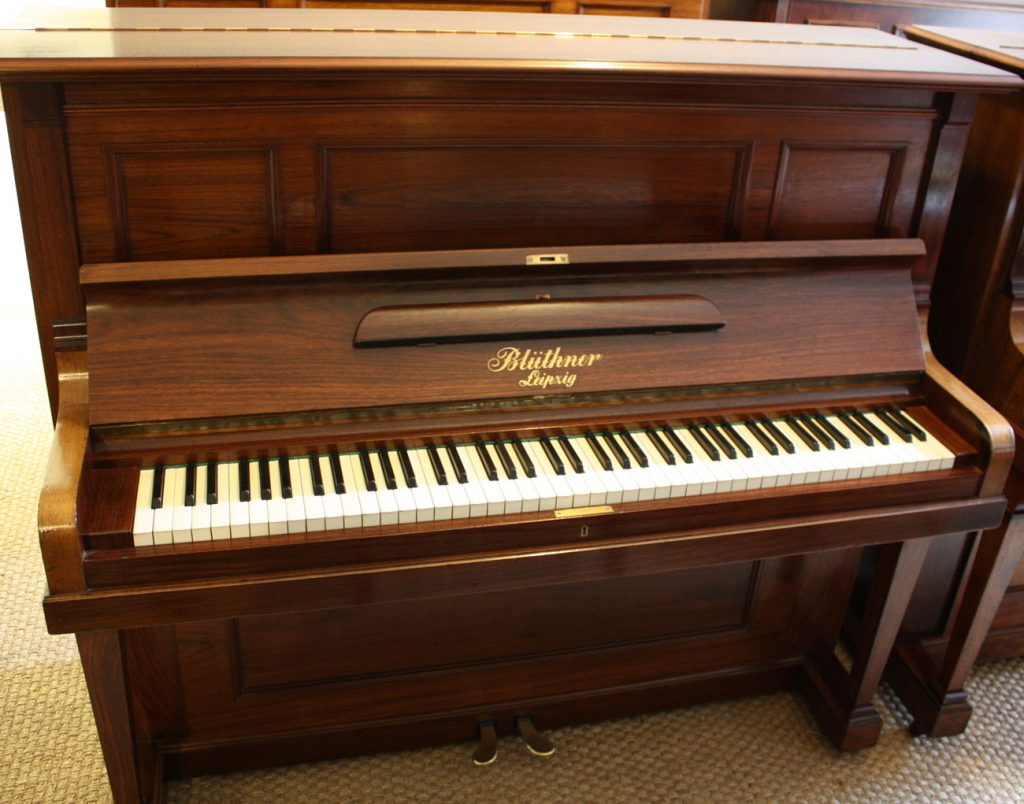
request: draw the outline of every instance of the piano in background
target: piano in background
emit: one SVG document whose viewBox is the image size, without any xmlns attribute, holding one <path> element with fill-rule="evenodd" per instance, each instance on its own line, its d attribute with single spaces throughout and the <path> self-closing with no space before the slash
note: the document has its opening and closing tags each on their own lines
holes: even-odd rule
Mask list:
<svg viewBox="0 0 1024 804">
<path fill-rule="evenodd" d="M 938 358 L 1008 418 L 1019 435 L 1024 424 L 1021 411 L 1022 349 L 1020 298 L 1024 276 L 1024 208 L 1021 203 L 1024 184 L 1024 92 L 981 100 L 971 133 L 935 287 L 929 330 Z M 925 578 L 912 606 L 907 632 L 923 638 L 923 648 L 934 651 L 941 648 L 944 620 L 935 620 L 956 604 L 958 569 L 971 558 L 972 541 L 962 554 L 953 552 Z M 1024 33 L 918 27 L 908 29 L 907 36 L 1024 75 Z M 1023 564 L 1006 577 L 1010 584 L 980 654 L 984 659 L 1024 655 L 1024 568 Z M 1007 485 L 1008 509 L 1000 532 L 1011 540 L 1022 527 L 1024 455 L 1018 441 L 1018 454 Z M 901 646 L 894 672 L 920 648 L 913 641 Z M 920 697 L 936 700 L 946 692 L 941 685 L 918 691 Z M 940 731 L 943 725 L 937 722 L 929 731 Z"/>
<path fill-rule="evenodd" d="M 1013 89 L 1020 81 L 999 71 L 872 31 L 632 20 L 572 20 L 573 35 L 537 16 L 118 11 L 32 18 L 2 35 L 1 74 L 50 396 L 59 406 L 56 439 L 40 510 L 49 628 L 77 635 L 115 798 L 153 797 L 164 778 L 452 740 L 589 719 L 801 686 L 830 739 L 844 750 L 872 744 L 880 725 L 870 701 L 926 550 L 999 522 L 1013 438 L 1003 420 L 925 354 L 918 331 L 977 92 Z M 847 672 L 832 653 L 863 546 L 882 545 Z M 967 603 L 943 667 L 967 665 L 989 611 Z M 978 572 L 977 585 L 990 590 L 1000 573 Z"/>
<path fill-rule="evenodd" d="M 365 8 L 370 7 L 417 8 L 423 10 L 464 10 L 471 5 L 475 11 L 498 11 L 726 19 L 802 24 L 860 26 L 898 33 L 908 25 L 949 25 L 1016 30 L 1024 29 L 1024 7 L 1020 2 L 992 0 L 831 0 L 610 0 L 549 0 L 428 0 L 422 3 L 411 0 L 317 0 L 316 8 Z M 195 7 L 204 3 L 193 0 L 107 0 L 108 7 Z M 252 0 L 208 0 L 208 6 L 252 8 Z M 306 8 L 305 0 L 264 0 L 267 7 Z"/>
</svg>

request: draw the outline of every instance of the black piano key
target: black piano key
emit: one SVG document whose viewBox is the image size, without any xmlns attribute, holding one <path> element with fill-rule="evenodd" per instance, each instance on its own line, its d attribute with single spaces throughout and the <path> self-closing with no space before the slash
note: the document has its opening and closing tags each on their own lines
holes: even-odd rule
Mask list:
<svg viewBox="0 0 1024 804">
<path fill-rule="evenodd" d="M 455 472 L 458 483 L 463 484 L 468 482 L 467 472 L 454 444 L 448 443 L 446 447 L 450 461 Z"/>
<path fill-rule="evenodd" d="M 346 494 L 345 482 L 339 454 L 336 450 L 332 450 L 329 455 L 329 460 L 334 488 L 336 494 Z"/>
<path fill-rule="evenodd" d="M 517 479 L 518 473 L 514 462 L 511 456 L 508 452 L 505 445 L 502 441 L 495 441 L 492 446 L 501 464 L 506 476 L 510 479 Z"/>
<path fill-rule="evenodd" d="M 685 463 L 693 463 L 693 456 L 690 450 L 682 441 L 674 430 L 674 429 L 666 425 L 661 429 L 668 442 Z"/>
<path fill-rule="evenodd" d="M 206 500 L 208 505 L 215 505 L 218 501 L 218 493 L 217 482 L 218 466 L 215 461 L 209 461 L 206 465 L 207 469 L 206 478 Z"/>
<path fill-rule="evenodd" d="M 396 490 L 398 487 L 396 475 L 387 450 L 382 448 L 377 451 L 377 455 L 380 463 L 384 478 L 386 488 L 390 490 Z"/>
<path fill-rule="evenodd" d="M 373 492 L 377 491 L 377 485 L 374 471 L 367 448 L 360 448 L 357 452 L 366 490 Z"/>
<path fill-rule="evenodd" d="M 532 478 L 536 477 L 536 468 L 530 456 L 521 441 L 518 437 L 514 437 L 511 442 L 523 468 L 526 473 L 527 477 Z"/>
<path fill-rule="evenodd" d="M 315 496 L 324 496 L 325 492 L 324 484 L 319 462 L 319 456 L 316 452 L 308 456 L 313 492 Z"/>
<path fill-rule="evenodd" d="M 616 461 L 622 469 L 631 469 L 631 463 L 624 450 L 612 433 L 606 431 L 600 435 L 608 447 Z"/>
<path fill-rule="evenodd" d="M 272 496 L 270 474 L 269 459 L 265 457 L 258 458 L 258 469 L 260 488 L 260 500 L 270 500 Z"/>
<path fill-rule="evenodd" d="M 541 437 L 539 440 L 540 445 L 552 468 L 558 475 L 565 475 L 565 468 L 563 462 L 552 444 L 547 437 Z"/>
<path fill-rule="evenodd" d="M 841 432 L 825 415 L 819 414 L 815 414 L 813 418 L 842 448 L 847 449 L 851 448 L 851 443 L 848 437 Z"/>
<path fill-rule="evenodd" d="M 738 456 L 735 447 L 728 441 L 715 424 L 711 423 L 703 423 L 701 426 L 706 433 L 710 435 L 717 447 L 725 454 L 728 459 L 734 459 Z"/>
<path fill-rule="evenodd" d="M 406 483 L 407 488 L 417 488 L 417 480 L 406 446 L 400 446 L 397 450 L 399 460 L 399 464 Z"/>
<path fill-rule="evenodd" d="M 753 458 L 753 449 L 736 429 L 728 422 L 720 422 L 718 426 L 733 443 L 742 455 L 747 458 Z"/>
<path fill-rule="evenodd" d="M 558 440 L 562 447 L 572 468 L 575 473 L 582 473 L 584 469 L 582 461 L 567 437 L 563 434 L 559 434 Z"/>
<path fill-rule="evenodd" d="M 184 505 L 190 507 L 195 505 L 196 499 L 195 489 L 196 479 L 196 466 L 195 462 L 188 462 L 186 466 L 185 477 L 185 486 Z"/>
<path fill-rule="evenodd" d="M 687 429 L 707 455 L 710 458 L 714 461 L 719 461 L 721 456 L 716 446 L 712 443 L 701 429 L 697 425 L 691 424 Z"/>
<path fill-rule="evenodd" d="M 292 498 L 293 494 L 292 481 L 291 479 L 289 457 L 285 456 L 278 457 L 278 465 L 281 484 L 282 498 L 287 499 Z"/>
<path fill-rule="evenodd" d="M 835 442 L 829 434 L 823 430 L 811 416 L 804 414 L 799 417 L 799 421 L 818 442 L 824 444 L 827 449 L 832 450 L 836 448 Z"/>
<path fill-rule="evenodd" d="M 758 422 L 771 437 L 783 450 L 789 454 L 795 453 L 795 447 L 792 442 L 776 425 L 771 419 L 765 418 Z"/>
<path fill-rule="evenodd" d="M 151 508 L 157 510 L 163 508 L 163 491 L 165 472 L 165 467 L 162 463 L 153 467 L 153 488 L 151 498 Z"/>
<path fill-rule="evenodd" d="M 909 443 L 914 440 L 913 434 L 885 410 L 874 411 L 876 417 L 884 423 L 904 441 Z"/>
<path fill-rule="evenodd" d="M 821 446 L 811 433 L 805 429 L 799 421 L 794 417 L 785 417 L 785 421 L 789 426 L 806 445 L 813 451 L 820 451 Z"/>
<path fill-rule="evenodd" d="M 926 432 L 922 429 L 902 411 L 892 406 L 886 409 L 890 416 L 896 420 L 901 424 L 919 441 L 924 441 L 928 438 Z"/>
<path fill-rule="evenodd" d="M 645 468 L 649 466 L 649 458 L 643 451 L 628 430 L 622 429 L 618 434 L 620 438 L 634 458 L 639 466 Z"/>
<path fill-rule="evenodd" d="M 445 469 L 436 448 L 433 444 L 427 444 L 426 449 L 429 461 L 436 480 L 439 485 L 447 485 L 448 481 Z"/>
<path fill-rule="evenodd" d="M 771 455 L 779 455 L 779 445 L 774 441 L 770 437 L 761 427 L 756 421 L 750 420 L 745 423 L 747 428 Z"/>
<path fill-rule="evenodd" d="M 611 471 L 613 467 L 611 460 L 608 455 L 600 444 L 595 435 L 588 432 L 585 436 L 586 441 L 591 448 L 600 465 L 604 471 Z"/>
<path fill-rule="evenodd" d="M 243 502 L 249 502 L 251 499 L 251 491 L 249 473 L 249 460 L 246 458 L 239 458 L 238 464 L 239 482 L 239 499 Z"/>
<path fill-rule="evenodd" d="M 874 439 L 870 433 L 858 423 L 856 419 L 848 412 L 840 412 L 839 416 L 850 431 L 861 441 L 868 446 L 874 446 Z"/>
<path fill-rule="evenodd" d="M 493 481 L 498 481 L 498 476 L 497 469 L 489 454 L 484 444 L 478 442 L 474 442 L 474 447 L 479 458 L 485 474 L 488 480 Z"/>
<path fill-rule="evenodd" d="M 676 464 L 676 458 L 674 454 L 664 442 L 653 427 L 645 427 L 644 431 L 650 441 L 666 463 L 672 465 Z"/>
<path fill-rule="evenodd" d="M 859 425 L 869 433 L 874 439 L 878 440 L 882 445 L 889 445 L 889 437 L 886 433 L 879 429 L 875 423 L 859 411 L 853 411 L 852 415 Z"/>
</svg>

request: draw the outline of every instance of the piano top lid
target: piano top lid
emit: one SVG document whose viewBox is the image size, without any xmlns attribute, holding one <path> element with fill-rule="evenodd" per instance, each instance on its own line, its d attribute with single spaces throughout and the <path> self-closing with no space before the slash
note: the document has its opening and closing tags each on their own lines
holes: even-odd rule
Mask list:
<svg viewBox="0 0 1024 804">
<path fill-rule="evenodd" d="M 1015 88 L 1021 80 L 995 68 L 870 29 L 703 20 L 593 17 L 477 12 L 275 9 L 57 9 L 26 12 L 0 30 L 0 78 L 94 74 L 259 69 L 267 70 L 412 69 L 536 70 L 658 73 L 675 76 L 859 81 L 932 87 Z"/>
<path fill-rule="evenodd" d="M 911 26 L 906 30 L 907 36 L 930 45 L 995 66 L 1012 71 L 1024 77 L 1024 31 L 987 30 L 947 27 L 941 26 Z"/>
</svg>

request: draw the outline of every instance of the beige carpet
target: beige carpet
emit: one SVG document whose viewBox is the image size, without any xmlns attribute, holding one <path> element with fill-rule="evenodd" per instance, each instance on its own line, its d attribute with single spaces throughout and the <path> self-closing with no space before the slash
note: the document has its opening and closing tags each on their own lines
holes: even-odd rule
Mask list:
<svg viewBox="0 0 1024 804">
<path fill-rule="evenodd" d="M 879 746 L 854 755 L 839 756 L 822 740 L 797 696 L 778 695 L 554 732 L 558 752 L 548 760 L 532 758 L 514 739 L 502 742 L 497 764 L 477 769 L 469 763 L 469 746 L 456 746 L 173 783 L 168 791 L 171 802 L 413 801 L 480 802 L 513 800 L 545 802 L 672 801 L 848 801 L 995 802 L 1024 801 L 1024 660 L 982 666 L 968 683 L 976 711 L 965 736 L 939 740 L 911 739 L 904 728 L 906 716 L 888 696 L 881 699 L 886 724 Z M 50 432 L 9 171 L 6 141 L 0 143 L 0 414 L 0 802 L 86 802 L 109 800 L 101 756 L 73 638 L 46 635 L 40 605 L 44 584 L 33 522 Z"/>
</svg>

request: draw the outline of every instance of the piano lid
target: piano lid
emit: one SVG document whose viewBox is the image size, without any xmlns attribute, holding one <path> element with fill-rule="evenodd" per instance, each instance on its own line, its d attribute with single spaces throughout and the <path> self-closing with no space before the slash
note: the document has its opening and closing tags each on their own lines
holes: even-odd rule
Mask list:
<svg viewBox="0 0 1024 804">
<path fill-rule="evenodd" d="M 612 18 L 508 13 L 381 10 L 190 9 L 99 9 L 27 11 L 0 32 L 0 77 L 36 74 L 135 72 L 178 70 L 407 68 L 652 72 L 685 76 L 792 78 L 988 88 L 1014 88 L 1020 80 L 991 67 L 874 30 L 860 28 L 674 19 Z"/>
<path fill-rule="evenodd" d="M 919 240 L 795 243 L 666 245 L 615 247 L 613 261 L 600 258 L 601 249 L 521 250 L 353 255 L 95 265 L 82 268 L 87 304 L 91 423 L 107 424 L 364 409 L 419 403 L 449 405 L 635 391 L 775 383 L 920 372 L 924 364 L 909 266 L 923 252 Z"/>
<path fill-rule="evenodd" d="M 939 26 L 922 26 L 909 26 L 906 31 L 906 35 L 914 40 L 1005 69 L 1024 76 L 1024 31 L 1014 30 L 985 30 Z"/>
</svg>

